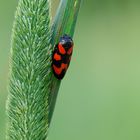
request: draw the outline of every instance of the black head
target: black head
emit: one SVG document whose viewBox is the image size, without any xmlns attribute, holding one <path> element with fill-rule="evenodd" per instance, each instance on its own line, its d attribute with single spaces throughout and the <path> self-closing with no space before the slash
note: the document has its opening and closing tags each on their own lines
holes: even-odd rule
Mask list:
<svg viewBox="0 0 140 140">
<path fill-rule="evenodd" d="M 73 46 L 73 41 L 71 37 L 65 34 L 66 35 L 63 35 L 60 39 L 60 43 L 64 46 L 65 46 L 66 49 L 71 48 L 69 47 Z"/>
</svg>

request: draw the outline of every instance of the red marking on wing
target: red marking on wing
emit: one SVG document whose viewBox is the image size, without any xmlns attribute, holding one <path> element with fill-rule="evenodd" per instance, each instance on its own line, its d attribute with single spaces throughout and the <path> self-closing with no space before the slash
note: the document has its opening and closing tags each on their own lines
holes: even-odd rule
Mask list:
<svg viewBox="0 0 140 140">
<path fill-rule="evenodd" d="M 62 70 L 65 70 L 63 69 L 67 70 L 68 66 L 68 64 L 66 64 L 62 63 L 60 68 L 59 68 L 54 65 L 53 64 L 53 68 L 56 74 L 59 75 L 61 74 Z"/>
<path fill-rule="evenodd" d="M 68 56 L 69 55 L 72 53 L 73 47 L 71 47 L 67 52 Z"/>
<path fill-rule="evenodd" d="M 61 66 L 62 71 L 64 68 L 66 70 L 68 68 L 68 64 L 66 64 L 62 63 Z"/>
<path fill-rule="evenodd" d="M 62 54 L 65 54 L 66 53 L 65 49 L 60 42 L 58 45 L 59 52 Z"/>
<path fill-rule="evenodd" d="M 56 74 L 60 75 L 62 71 L 61 67 L 59 68 L 54 65 L 53 64 L 53 68 Z"/>
<path fill-rule="evenodd" d="M 61 60 L 61 56 L 56 53 L 54 55 L 54 59 L 57 61 Z"/>
</svg>

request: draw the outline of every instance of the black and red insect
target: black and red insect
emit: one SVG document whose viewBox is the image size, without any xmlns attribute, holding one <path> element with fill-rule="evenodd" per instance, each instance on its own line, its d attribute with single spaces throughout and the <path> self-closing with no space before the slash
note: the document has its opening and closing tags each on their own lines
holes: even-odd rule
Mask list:
<svg viewBox="0 0 140 140">
<path fill-rule="evenodd" d="M 69 66 L 73 50 L 73 45 L 74 45 L 73 41 L 71 37 L 65 34 L 65 35 L 61 37 L 58 43 L 58 44 L 55 45 L 54 51 L 52 57 L 52 66 L 53 72 L 56 78 L 60 80 L 63 79 L 64 76 Z"/>
</svg>

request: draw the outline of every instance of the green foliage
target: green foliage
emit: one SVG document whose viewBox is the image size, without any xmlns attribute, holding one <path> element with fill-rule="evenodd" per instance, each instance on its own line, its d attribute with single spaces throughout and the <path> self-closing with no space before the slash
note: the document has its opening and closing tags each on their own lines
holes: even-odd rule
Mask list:
<svg viewBox="0 0 140 140">
<path fill-rule="evenodd" d="M 21 140 L 31 139 L 33 140 L 38 139 L 42 140 L 46 138 L 47 134 L 48 126 L 48 95 L 50 92 L 50 79 L 51 75 L 50 70 L 50 28 L 49 7 L 48 0 L 20 0 L 19 3 L 16 15 L 16 18 L 13 30 L 12 50 L 11 67 L 10 86 L 9 90 L 10 92 L 8 108 L 9 122 L 8 139 L 17 140 Z"/>
<path fill-rule="evenodd" d="M 52 34 L 51 43 L 53 47 L 57 42 L 58 42 L 60 37 L 65 34 L 67 34 L 72 37 L 73 37 L 78 14 L 80 7 L 81 1 L 83 0 L 61 0 L 61 2 L 58 9 L 52 28 Z M 58 91 L 59 89 L 60 83 L 61 81 L 52 78 L 52 88 L 49 99 L 49 103 L 50 107 L 49 112 L 49 123 L 51 120 L 52 116 L 56 100 Z"/>
<path fill-rule="evenodd" d="M 50 5 L 49 0 L 20 0 L 17 10 L 16 15 L 13 31 L 12 41 L 11 58 L 10 72 L 9 91 L 9 95 L 7 109 L 9 120 L 8 122 L 7 139 L 12 140 L 45 140 L 47 136 L 48 129 L 54 108 L 57 95 L 60 84 L 60 81 L 55 78 L 52 73 L 51 68 L 51 56 L 54 44 L 59 40 L 60 36 L 66 33 L 73 36 L 76 20 L 80 5 L 81 0 L 62 0 L 53 25 L 51 30 L 50 21 L 51 18 L 49 8 L 50 10 Z"/>
</svg>

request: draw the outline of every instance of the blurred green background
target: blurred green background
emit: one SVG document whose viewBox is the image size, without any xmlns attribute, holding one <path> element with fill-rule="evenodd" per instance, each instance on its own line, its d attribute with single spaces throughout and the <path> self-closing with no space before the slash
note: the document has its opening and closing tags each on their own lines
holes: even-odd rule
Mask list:
<svg viewBox="0 0 140 140">
<path fill-rule="evenodd" d="M 56 106 L 49 133 L 49 140 L 140 140 L 140 1 L 136 0 L 85 0 L 82 4 L 80 13 L 78 19 L 74 40 L 75 40 L 75 48 L 72 62 L 67 74 L 62 82 L 57 101 Z M 7 95 L 8 72 L 9 68 L 10 39 L 15 10 L 17 5 L 18 0 L 0 0 L 0 140 L 4 140 L 5 138 L 6 119 L 5 106 Z M 56 0 L 53 1 L 53 6 L 56 7 Z"/>
</svg>

